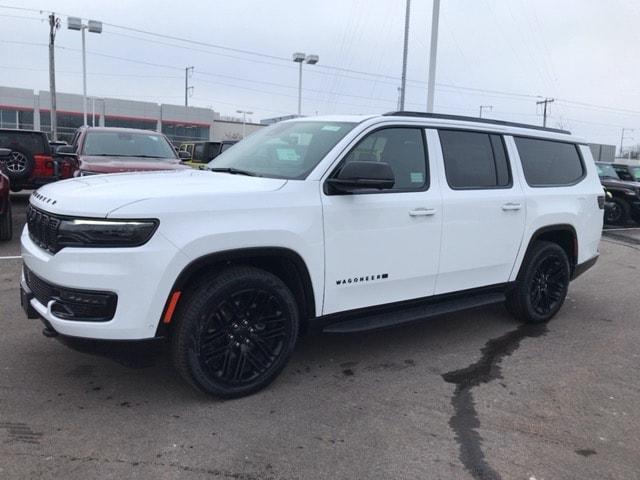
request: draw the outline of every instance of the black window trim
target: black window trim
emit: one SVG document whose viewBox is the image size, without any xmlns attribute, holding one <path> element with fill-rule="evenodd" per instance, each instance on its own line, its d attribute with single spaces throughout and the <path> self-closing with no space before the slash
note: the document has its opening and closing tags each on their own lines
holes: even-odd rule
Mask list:
<svg viewBox="0 0 640 480">
<path fill-rule="evenodd" d="M 353 141 L 353 146 L 345 150 L 337 164 L 326 178 L 323 184 L 323 191 L 325 195 L 332 196 L 344 196 L 359 195 L 382 194 L 405 193 L 411 193 L 428 191 L 431 185 L 431 172 L 429 162 L 429 156 L 428 145 L 426 135 L 426 127 L 420 125 L 393 124 L 389 125 L 384 125 L 367 131 Z M 425 166 L 425 182 L 424 186 L 420 188 L 402 189 L 394 189 L 380 190 L 374 189 L 348 193 L 349 192 L 337 192 L 332 190 L 327 182 L 328 179 L 333 178 L 337 174 L 344 164 L 346 159 L 357 146 L 367 137 L 380 131 L 386 129 L 406 129 L 419 130 L 421 135 L 423 146 Z"/>
<path fill-rule="evenodd" d="M 583 156 L 581 151 L 580 146 L 587 146 L 586 144 L 579 142 L 575 142 L 564 140 L 559 140 L 550 138 L 522 135 L 512 135 L 514 142 L 522 168 L 522 173 L 525 181 L 530 188 L 557 188 L 574 186 L 582 182 L 587 177 L 587 172 Z M 574 146 L 579 158 L 582 174 L 578 179 L 570 183 L 548 184 L 531 184 L 527 178 L 525 173 L 524 164 L 518 148 L 516 140 L 519 138 L 568 144 Z"/>
<path fill-rule="evenodd" d="M 478 130 L 474 129 L 449 127 L 436 127 L 441 150 L 444 170 L 444 174 L 447 184 L 451 190 L 458 191 L 481 190 L 509 190 L 513 188 L 514 184 L 511 163 L 511 159 L 505 141 L 504 136 L 509 134 L 501 132 L 497 132 L 489 130 Z M 456 187 L 451 185 L 446 169 L 446 161 L 444 157 L 444 152 L 442 148 L 442 143 L 440 135 L 440 131 L 450 131 L 485 134 L 489 137 L 489 141 L 492 151 L 494 164 L 496 168 L 496 183 L 497 181 L 497 165 L 495 155 L 495 151 L 490 136 L 494 135 L 499 137 L 503 147 L 504 152 L 507 162 L 507 166 L 509 178 L 509 183 L 503 186 L 497 185 L 493 186 L 475 187 Z"/>
</svg>

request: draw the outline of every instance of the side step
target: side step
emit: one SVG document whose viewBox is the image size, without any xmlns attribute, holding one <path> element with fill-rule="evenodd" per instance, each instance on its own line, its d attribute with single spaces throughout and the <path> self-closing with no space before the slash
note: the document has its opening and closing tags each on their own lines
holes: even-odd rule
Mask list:
<svg viewBox="0 0 640 480">
<path fill-rule="evenodd" d="M 431 302 L 409 307 L 400 307 L 396 310 L 366 314 L 357 318 L 352 318 L 332 323 L 321 329 L 325 333 L 353 333 L 386 328 L 453 312 L 481 307 L 493 304 L 504 302 L 506 297 L 504 292 L 488 292 L 468 296 Z"/>
</svg>

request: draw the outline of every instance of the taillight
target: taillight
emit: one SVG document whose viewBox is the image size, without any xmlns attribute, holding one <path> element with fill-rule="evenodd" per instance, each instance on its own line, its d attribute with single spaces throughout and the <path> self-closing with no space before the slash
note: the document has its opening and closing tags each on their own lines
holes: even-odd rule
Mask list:
<svg viewBox="0 0 640 480">
<path fill-rule="evenodd" d="M 604 209 L 605 203 L 605 196 L 603 195 L 599 195 L 597 198 L 598 203 L 598 207 L 601 209 Z"/>
</svg>

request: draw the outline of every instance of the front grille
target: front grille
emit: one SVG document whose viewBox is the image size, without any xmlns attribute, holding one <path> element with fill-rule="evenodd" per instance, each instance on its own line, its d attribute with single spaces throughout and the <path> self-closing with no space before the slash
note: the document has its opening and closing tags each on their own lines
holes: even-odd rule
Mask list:
<svg viewBox="0 0 640 480">
<path fill-rule="evenodd" d="M 61 218 L 52 214 L 44 212 L 29 205 L 27 209 L 27 223 L 29 235 L 32 241 L 42 248 L 54 254 L 59 250 L 57 243 L 58 232 L 58 228 L 61 222 Z"/>
<path fill-rule="evenodd" d="M 117 294 L 110 292 L 81 290 L 62 287 L 49 283 L 32 273 L 28 268 L 24 267 L 24 273 L 26 284 L 41 305 L 47 306 L 51 300 L 55 300 L 51 309 L 53 314 L 60 318 L 68 320 L 102 322 L 111 320 L 115 314 L 117 303 Z"/>
</svg>

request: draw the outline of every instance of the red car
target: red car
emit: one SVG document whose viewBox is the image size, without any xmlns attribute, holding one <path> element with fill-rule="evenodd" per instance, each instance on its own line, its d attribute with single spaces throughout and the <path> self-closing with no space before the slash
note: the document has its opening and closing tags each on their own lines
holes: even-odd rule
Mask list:
<svg viewBox="0 0 640 480">
<path fill-rule="evenodd" d="M 12 236 L 12 221 L 10 197 L 9 198 L 10 188 L 10 184 L 7 176 L 0 172 L 0 241 L 10 240 Z M 5 161 L 10 156 L 11 150 L 0 148 L 0 161 Z"/>
<path fill-rule="evenodd" d="M 181 158 L 189 156 L 187 152 L 177 152 L 165 135 L 153 131 L 123 128 L 105 127 L 82 127 L 76 133 L 72 145 L 59 147 L 55 154 L 62 157 L 70 156 L 78 160 L 78 169 L 74 176 L 124 172 L 185 169 L 190 167 L 182 164 Z"/>
<path fill-rule="evenodd" d="M 46 133 L 32 130 L 0 129 L 0 148 L 11 149 L 10 157 L 2 159 L 0 166 L 1 171 L 10 179 L 12 191 L 18 191 L 24 189 L 36 189 L 45 184 L 62 179 L 72 177 L 77 165 L 73 159 L 61 159 L 53 156 L 50 144 Z"/>
</svg>

